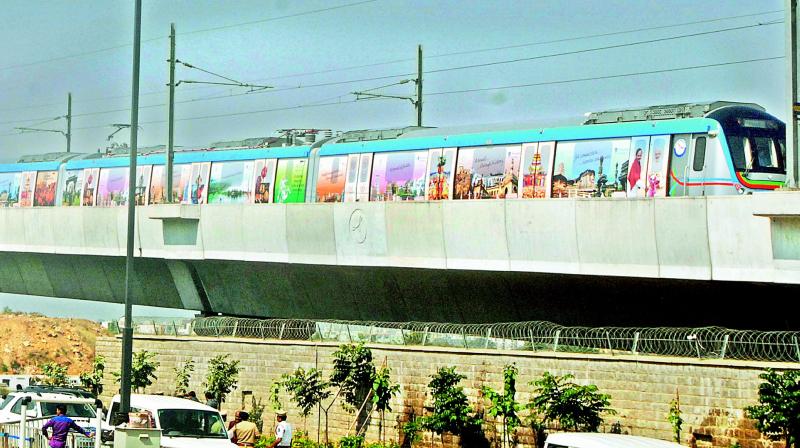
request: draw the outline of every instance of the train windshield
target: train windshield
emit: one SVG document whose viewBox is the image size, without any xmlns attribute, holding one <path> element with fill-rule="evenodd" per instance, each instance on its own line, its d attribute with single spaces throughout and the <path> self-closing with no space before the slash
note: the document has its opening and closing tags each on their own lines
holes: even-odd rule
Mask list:
<svg viewBox="0 0 800 448">
<path fill-rule="evenodd" d="M 737 171 L 774 173 L 785 173 L 785 127 L 783 123 L 770 115 L 752 108 L 738 107 L 722 108 L 708 117 L 717 119 L 723 127 L 733 164 Z"/>
</svg>

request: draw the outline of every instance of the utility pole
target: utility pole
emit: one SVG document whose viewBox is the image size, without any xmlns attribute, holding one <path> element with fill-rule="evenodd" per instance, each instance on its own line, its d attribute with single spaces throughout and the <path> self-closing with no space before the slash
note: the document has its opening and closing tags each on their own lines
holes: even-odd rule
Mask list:
<svg viewBox="0 0 800 448">
<path fill-rule="evenodd" d="M 133 330 L 132 325 L 132 303 L 134 268 L 135 199 L 134 193 L 136 185 L 138 122 L 141 27 L 141 0 L 136 0 L 135 5 L 133 55 L 132 82 L 132 94 L 130 132 L 129 186 L 127 206 L 127 242 L 125 288 L 125 315 L 124 319 L 122 349 L 120 392 L 120 412 L 126 416 L 130 410 L 132 351 Z"/>
<path fill-rule="evenodd" d="M 68 95 L 68 109 L 66 118 L 67 122 L 67 131 L 65 136 L 67 141 L 67 147 L 66 152 L 70 154 L 71 148 L 71 120 L 72 116 L 71 111 L 71 105 L 72 101 L 71 96 L 71 91 Z"/>
<path fill-rule="evenodd" d="M 798 42 L 797 35 L 798 29 L 797 0 L 785 0 L 785 21 L 786 36 L 785 41 L 787 70 L 788 106 L 788 113 L 786 127 L 786 142 L 787 146 L 786 157 L 786 165 L 787 173 L 785 186 L 790 189 L 798 188 L 800 184 L 798 165 L 798 115 L 800 115 L 800 103 L 798 103 L 798 59 Z"/>
<path fill-rule="evenodd" d="M 416 125 L 422 127 L 423 87 L 422 45 L 418 45 L 418 65 L 417 78 L 413 79 L 405 79 L 398 82 L 364 91 L 351 92 L 351 94 L 356 95 L 356 100 L 380 98 L 390 98 L 408 100 L 414 105 L 417 113 L 417 118 Z M 377 93 L 372 93 L 372 91 L 396 85 L 408 83 L 413 81 L 416 85 L 416 98 L 409 96 L 390 95 Z"/>
<path fill-rule="evenodd" d="M 170 47 L 169 72 L 170 76 L 169 87 L 169 104 L 168 127 L 168 142 L 165 165 L 166 165 L 166 182 L 167 194 L 166 199 L 167 203 L 173 203 L 173 170 L 174 148 L 174 109 L 175 87 L 175 50 L 176 46 L 175 37 L 175 24 L 172 22 L 170 36 Z"/>
<path fill-rule="evenodd" d="M 423 59 L 422 46 L 418 44 L 418 75 L 416 80 L 417 90 L 417 99 L 415 104 L 417 111 L 417 126 L 420 127 L 422 126 L 422 111 L 423 103 L 422 99 L 423 85 Z"/>
</svg>

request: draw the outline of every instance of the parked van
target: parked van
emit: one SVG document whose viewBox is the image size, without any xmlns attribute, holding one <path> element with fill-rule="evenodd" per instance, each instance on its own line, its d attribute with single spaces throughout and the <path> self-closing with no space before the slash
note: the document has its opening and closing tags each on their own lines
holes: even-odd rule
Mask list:
<svg viewBox="0 0 800 448">
<path fill-rule="evenodd" d="M 548 435 L 544 448 L 686 448 L 677 443 L 656 439 L 638 436 L 602 433 L 556 433 Z"/>
<path fill-rule="evenodd" d="M 70 402 L 76 398 L 74 395 L 57 393 L 23 392 L 16 392 L 8 395 L 0 404 L 0 423 L 18 422 L 21 418 L 23 398 L 31 398 L 31 402 L 26 405 L 28 419 L 41 419 L 57 415 L 55 409 L 60 401 L 67 407 L 67 415 L 82 427 L 90 428 L 96 417 L 95 407 L 89 404 Z M 41 402 L 37 400 L 47 400 L 47 402 Z"/>
<path fill-rule="evenodd" d="M 169 396 L 132 394 L 130 402 L 131 412 L 144 412 L 150 414 L 151 421 L 155 428 L 162 430 L 161 437 L 161 448 L 232 448 L 237 446 L 230 442 L 224 421 L 218 410 L 195 401 Z M 119 411 L 120 403 L 120 396 L 116 395 L 112 400 L 109 413 L 106 417 L 106 422 L 110 428 L 112 416 Z"/>
</svg>

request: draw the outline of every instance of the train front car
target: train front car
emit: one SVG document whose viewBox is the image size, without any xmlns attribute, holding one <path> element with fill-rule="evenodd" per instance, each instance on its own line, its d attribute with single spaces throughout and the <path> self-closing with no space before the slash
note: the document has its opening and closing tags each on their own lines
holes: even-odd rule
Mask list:
<svg viewBox="0 0 800 448">
<path fill-rule="evenodd" d="M 708 113 L 705 117 L 716 121 L 721 125 L 723 135 L 719 136 L 720 142 L 726 151 L 726 168 L 735 178 L 734 187 L 738 193 L 743 194 L 775 190 L 785 183 L 786 171 L 785 165 L 786 159 L 785 147 L 786 130 L 783 122 L 759 108 L 747 105 L 732 105 L 716 109 Z"/>
</svg>

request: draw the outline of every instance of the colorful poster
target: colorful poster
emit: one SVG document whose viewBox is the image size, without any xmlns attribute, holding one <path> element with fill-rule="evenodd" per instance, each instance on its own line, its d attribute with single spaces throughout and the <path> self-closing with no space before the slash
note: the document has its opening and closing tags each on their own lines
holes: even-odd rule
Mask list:
<svg viewBox="0 0 800 448">
<path fill-rule="evenodd" d="M 211 167 L 208 194 L 208 204 L 233 203 L 250 203 L 252 199 L 252 191 L 250 180 L 252 177 L 254 161 L 235 161 L 231 162 L 214 162 Z"/>
<path fill-rule="evenodd" d="M 319 161 L 319 169 L 316 187 L 316 202 L 343 202 L 343 198 L 345 190 L 345 185 L 347 177 L 346 173 L 348 162 L 348 156 L 336 156 L 332 157 L 321 157 Z"/>
<path fill-rule="evenodd" d="M 67 206 L 81 206 L 81 189 L 83 185 L 83 180 L 84 170 L 77 169 L 79 170 L 69 170 L 65 171 L 65 180 L 62 191 L 61 200 L 62 205 Z"/>
<path fill-rule="evenodd" d="M 150 183 L 153 166 L 151 165 L 146 165 L 142 166 L 137 166 L 135 196 L 135 205 L 142 206 L 147 205 L 147 201 L 149 196 L 148 191 Z"/>
<path fill-rule="evenodd" d="M 82 206 L 95 206 L 95 201 L 100 169 L 98 168 L 86 168 L 84 171 L 84 181 L 82 191 Z"/>
<path fill-rule="evenodd" d="M 452 196 L 453 182 L 453 170 L 455 163 L 457 148 L 446 148 L 444 149 L 432 149 L 429 151 L 427 175 L 427 200 L 447 200 Z"/>
<path fill-rule="evenodd" d="M 127 202 L 128 190 L 129 171 L 127 167 L 118 167 L 114 168 L 101 168 L 97 190 L 97 196 L 96 205 L 105 207 L 126 205 Z"/>
<path fill-rule="evenodd" d="M 663 135 L 661 136 L 652 136 L 650 139 L 650 149 L 647 168 L 646 197 L 665 197 L 667 184 L 668 160 L 670 135 Z"/>
<path fill-rule="evenodd" d="M 254 203 L 270 203 L 272 200 L 275 182 L 275 170 L 277 163 L 276 159 L 269 159 L 265 160 L 257 160 L 254 162 L 253 179 L 253 191 Z"/>
<path fill-rule="evenodd" d="M 0 173 L 0 207 L 8 207 L 17 206 L 19 201 L 20 185 L 21 173 Z"/>
<path fill-rule="evenodd" d="M 154 165 L 152 168 L 149 192 L 149 204 L 159 204 L 166 203 L 166 185 L 165 166 L 161 165 Z"/>
<path fill-rule="evenodd" d="M 554 174 L 552 178 L 551 197 L 557 198 L 566 197 L 609 197 L 616 192 L 625 192 L 625 181 L 626 177 L 621 175 L 621 171 L 628 162 L 631 139 L 618 139 L 616 140 L 592 140 L 572 142 L 559 142 L 556 148 Z"/>
<path fill-rule="evenodd" d="M 193 163 L 192 166 L 191 185 L 190 190 L 190 204 L 205 204 L 207 199 L 207 194 L 211 162 L 204 162 L 202 163 Z"/>
<path fill-rule="evenodd" d="M 37 171 L 36 184 L 34 194 L 34 206 L 55 206 L 58 171 Z"/>
<path fill-rule="evenodd" d="M 645 197 L 647 177 L 647 164 L 648 162 L 650 137 L 633 137 L 629 160 L 623 164 L 623 169 L 620 170 L 620 176 L 626 186 L 627 197 L 635 198 L 636 197 Z"/>
<path fill-rule="evenodd" d="M 542 142 L 538 143 L 523 144 L 522 149 L 523 153 L 521 169 L 522 173 L 521 178 L 521 189 L 523 198 L 545 198 L 550 197 L 551 176 L 552 170 L 553 154 L 555 146 L 555 142 Z"/>
<path fill-rule="evenodd" d="M 370 192 L 369 187 L 371 174 L 373 153 L 360 154 L 357 189 L 356 194 L 356 201 L 363 202 L 368 201 Z"/>
<path fill-rule="evenodd" d="M 427 151 L 404 151 L 393 153 L 379 153 L 374 155 L 370 191 L 370 201 L 392 201 L 415 200 L 426 200 L 426 189 Z"/>
<path fill-rule="evenodd" d="M 518 194 L 518 175 L 520 163 L 521 146 L 494 146 L 470 148 L 463 148 L 459 149 L 455 181 L 455 199 L 483 199 L 516 198 Z"/>
<path fill-rule="evenodd" d="M 359 154 L 349 154 L 347 161 L 347 169 L 345 190 L 344 199 L 345 202 L 354 202 L 358 199 L 356 194 L 358 181 Z"/>
<path fill-rule="evenodd" d="M 307 171 L 307 159 L 283 159 L 278 162 L 275 181 L 274 196 L 274 202 L 279 203 L 301 203 L 305 201 L 305 195 Z"/>
<path fill-rule="evenodd" d="M 173 166 L 173 179 L 172 183 L 173 197 L 173 202 L 176 203 L 191 204 L 191 188 L 192 168 L 192 164 L 180 164 Z"/>
<path fill-rule="evenodd" d="M 33 205 L 33 200 L 36 177 L 36 172 L 23 172 L 21 175 L 20 185 L 19 204 L 20 207 L 29 207 Z"/>
</svg>

